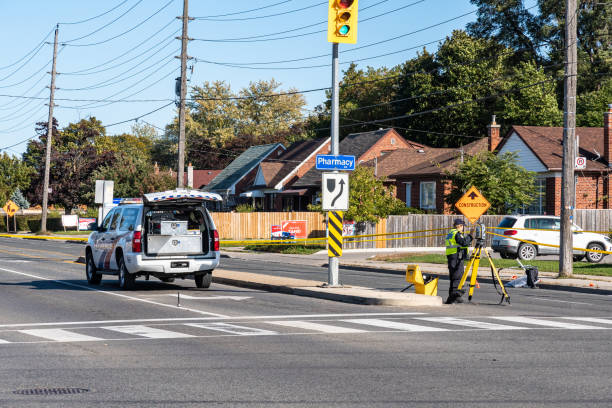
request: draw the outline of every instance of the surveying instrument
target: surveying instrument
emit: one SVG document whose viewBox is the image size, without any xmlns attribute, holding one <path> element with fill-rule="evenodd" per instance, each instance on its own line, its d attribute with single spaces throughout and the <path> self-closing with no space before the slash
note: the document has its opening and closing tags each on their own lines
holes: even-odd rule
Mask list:
<svg viewBox="0 0 612 408">
<path fill-rule="evenodd" d="M 501 297 L 499 304 L 502 304 L 505 299 L 508 304 L 510 304 L 510 298 L 500 278 L 498 270 L 495 266 L 491 257 L 484 245 L 485 240 L 484 237 L 486 229 L 483 224 L 477 223 L 474 230 L 475 245 L 458 287 L 460 291 L 467 279 L 468 274 L 471 270 L 470 282 L 468 296 L 468 300 L 471 301 L 476 284 L 479 265 L 483 251 L 490 265 L 493 283 L 497 292 Z"/>
</svg>

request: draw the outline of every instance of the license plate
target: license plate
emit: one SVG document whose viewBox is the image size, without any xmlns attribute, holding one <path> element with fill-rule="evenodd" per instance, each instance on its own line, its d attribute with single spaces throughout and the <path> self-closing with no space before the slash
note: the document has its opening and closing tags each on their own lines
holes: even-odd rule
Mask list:
<svg viewBox="0 0 612 408">
<path fill-rule="evenodd" d="M 189 262 L 171 262 L 171 268 L 188 268 L 189 266 Z"/>
</svg>

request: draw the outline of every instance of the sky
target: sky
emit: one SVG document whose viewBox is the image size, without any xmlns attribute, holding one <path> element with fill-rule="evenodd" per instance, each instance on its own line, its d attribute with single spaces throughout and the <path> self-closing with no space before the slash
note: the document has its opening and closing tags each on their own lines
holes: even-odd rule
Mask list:
<svg viewBox="0 0 612 408">
<path fill-rule="evenodd" d="M 18 156 L 26 150 L 28 138 L 35 137 L 35 123 L 48 120 L 49 91 L 54 29 L 59 22 L 57 69 L 54 116 L 62 127 L 90 116 L 102 121 L 110 135 L 129 132 L 134 123 L 147 123 L 162 129 L 177 115 L 174 91 L 175 78 L 180 75 L 180 45 L 180 35 L 183 0 L 110 0 L 106 1 L 68 0 L 0 0 L 0 50 L 0 151 Z M 255 81 L 274 79 L 282 84 L 279 90 L 312 90 L 331 86 L 331 46 L 326 35 L 328 0 L 247 0 L 221 1 L 190 0 L 189 5 L 189 37 L 188 54 L 190 58 L 188 76 L 190 86 L 200 85 L 207 81 L 225 81 L 235 93 Z M 354 61 L 359 68 L 393 67 L 413 57 L 424 47 L 435 52 L 440 41 L 476 18 L 475 7 L 467 0 L 359 0 L 358 44 L 341 44 L 339 60 L 341 71 Z M 308 110 L 324 102 L 325 91 L 304 92 Z"/>
</svg>

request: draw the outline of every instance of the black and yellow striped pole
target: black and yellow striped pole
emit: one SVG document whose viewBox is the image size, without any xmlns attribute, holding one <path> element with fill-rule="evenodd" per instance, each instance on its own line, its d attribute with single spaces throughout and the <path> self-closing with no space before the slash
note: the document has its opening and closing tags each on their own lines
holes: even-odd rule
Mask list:
<svg viewBox="0 0 612 408">
<path fill-rule="evenodd" d="M 328 235 L 327 239 L 328 247 L 328 255 L 330 258 L 342 256 L 343 238 L 343 211 L 328 211 Z"/>
</svg>

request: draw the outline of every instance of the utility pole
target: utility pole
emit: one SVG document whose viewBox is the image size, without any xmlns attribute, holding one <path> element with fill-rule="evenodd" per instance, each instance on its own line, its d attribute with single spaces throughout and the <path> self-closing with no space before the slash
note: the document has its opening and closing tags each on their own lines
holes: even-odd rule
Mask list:
<svg viewBox="0 0 612 408">
<path fill-rule="evenodd" d="M 331 155 L 339 155 L 339 44 L 335 42 L 332 45 L 332 86 L 331 121 Z M 339 257 L 328 257 L 328 286 L 339 286 Z"/>
<path fill-rule="evenodd" d="M 55 28 L 54 46 L 52 66 L 51 77 L 49 111 L 46 146 L 45 167 L 43 189 L 42 212 L 40 233 L 47 233 L 48 198 L 49 191 L 50 163 L 52 143 L 53 117 L 56 70 L 57 49 L 58 43 L 58 36 L 59 24 Z"/>
<path fill-rule="evenodd" d="M 182 32 L 181 41 L 181 61 L 180 94 L 179 117 L 179 132 L 178 155 L 177 188 L 184 188 L 185 147 L 185 105 L 187 82 L 186 76 L 188 55 L 187 57 L 187 45 L 189 40 L 188 35 L 188 24 L 189 20 L 188 11 L 188 0 L 183 0 Z"/>
<path fill-rule="evenodd" d="M 574 173 L 576 150 L 575 117 L 576 109 L 577 69 L 577 9 L 576 0 L 566 0 L 565 43 L 565 67 L 564 90 L 564 119 L 563 142 L 562 188 L 561 197 L 561 230 L 559 270 L 559 276 L 567 277 L 573 274 L 573 232 L 571 227 L 573 219 L 575 202 L 575 182 Z"/>
</svg>

